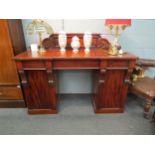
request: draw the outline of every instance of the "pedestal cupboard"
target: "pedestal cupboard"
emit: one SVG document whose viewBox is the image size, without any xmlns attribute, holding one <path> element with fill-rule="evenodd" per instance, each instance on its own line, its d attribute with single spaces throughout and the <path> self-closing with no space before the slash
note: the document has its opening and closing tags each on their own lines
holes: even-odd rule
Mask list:
<svg viewBox="0 0 155 155">
<path fill-rule="evenodd" d="M 93 35 L 93 40 L 92 47 L 90 53 L 86 54 L 82 46 L 78 53 L 73 53 L 71 48 L 67 46 L 67 50 L 65 53 L 61 53 L 57 45 L 57 36 L 55 35 L 49 38 L 44 40 L 43 43 L 44 47 L 48 49 L 46 52 L 41 54 L 32 55 L 31 51 L 27 51 L 23 53 L 16 56 L 15 58 L 18 70 L 24 90 L 25 98 L 28 108 L 29 114 L 41 114 L 58 113 L 58 107 L 57 88 L 59 81 L 56 73 L 62 70 L 93 70 L 93 81 L 92 81 L 94 89 L 92 94 L 94 111 L 97 113 L 114 113 L 123 112 L 124 110 L 125 101 L 130 81 L 130 76 L 132 72 L 136 62 L 136 58 L 134 55 L 127 53 L 121 56 L 108 56 L 108 43 L 105 39 L 101 39 L 99 35 Z M 71 35 L 68 36 L 68 45 L 70 45 L 70 41 Z M 82 43 L 82 36 L 84 35 L 79 35 L 81 41 Z M 72 35 L 73 37 L 75 34 Z"/>
</svg>

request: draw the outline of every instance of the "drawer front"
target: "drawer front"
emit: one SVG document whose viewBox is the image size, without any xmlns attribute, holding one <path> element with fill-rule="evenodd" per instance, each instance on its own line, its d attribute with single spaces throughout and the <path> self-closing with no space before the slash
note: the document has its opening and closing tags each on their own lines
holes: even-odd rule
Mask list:
<svg viewBox="0 0 155 155">
<path fill-rule="evenodd" d="M 128 67 L 129 63 L 129 61 L 127 60 L 109 60 L 107 63 L 107 67 Z"/>
<path fill-rule="evenodd" d="M 13 86 L 9 87 L 0 87 L 0 99 L 4 99 L 2 100 L 9 99 L 7 100 L 11 99 L 15 100 L 19 100 L 23 99 L 21 88 L 15 87 L 11 87 Z"/>
<path fill-rule="evenodd" d="M 26 61 L 22 63 L 23 68 L 26 68 L 28 69 L 31 68 L 29 69 L 34 68 L 45 68 L 45 63 L 42 61 Z"/>
<path fill-rule="evenodd" d="M 54 60 L 53 63 L 53 68 L 56 69 L 98 69 L 99 67 L 99 61 L 95 60 Z"/>
</svg>

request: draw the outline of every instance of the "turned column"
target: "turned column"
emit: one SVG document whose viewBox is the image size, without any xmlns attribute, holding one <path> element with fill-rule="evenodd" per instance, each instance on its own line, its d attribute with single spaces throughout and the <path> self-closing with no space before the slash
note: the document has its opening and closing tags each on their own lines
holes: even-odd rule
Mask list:
<svg viewBox="0 0 155 155">
<path fill-rule="evenodd" d="M 147 99 L 145 100 L 144 111 L 144 117 L 147 118 L 150 116 L 148 115 L 152 104 L 152 99 Z"/>
</svg>

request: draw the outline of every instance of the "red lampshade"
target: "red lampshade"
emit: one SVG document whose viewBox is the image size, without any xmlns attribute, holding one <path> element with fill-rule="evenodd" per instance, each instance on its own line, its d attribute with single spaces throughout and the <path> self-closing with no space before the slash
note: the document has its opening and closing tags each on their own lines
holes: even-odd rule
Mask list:
<svg viewBox="0 0 155 155">
<path fill-rule="evenodd" d="M 130 26 L 131 24 L 131 19 L 106 19 L 105 24 L 106 25 L 125 25 Z"/>
</svg>

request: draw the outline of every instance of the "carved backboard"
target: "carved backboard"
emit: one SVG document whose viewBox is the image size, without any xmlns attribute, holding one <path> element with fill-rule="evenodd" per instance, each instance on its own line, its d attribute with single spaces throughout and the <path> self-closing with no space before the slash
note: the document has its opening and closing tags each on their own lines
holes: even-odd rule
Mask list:
<svg viewBox="0 0 155 155">
<path fill-rule="evenodd" d="M 107 39 L 103 38 L 101 38 L 100 34 L 92 34 L 93 38 L 92 36 L 92 48 L 100 48 L 107 49 L 107 51 L 110 47 L 110 43 Z M 59 47 L 58 42 L 58 34 L 56 33 L 49 36 L 49 37 L 44 39 L 42 42 L 43 47 L 46 49 L 58 48 Z M 83 35 L 85 34 L 79 33 L 68 33 L 67 36 L 67 47 L 65 48 L 71 48 L 71 41 L 73 36 L 78 36 L 80 40 L 80 47 L 83 48 L 84 48 L 83 41 Z"/>
</svg>

